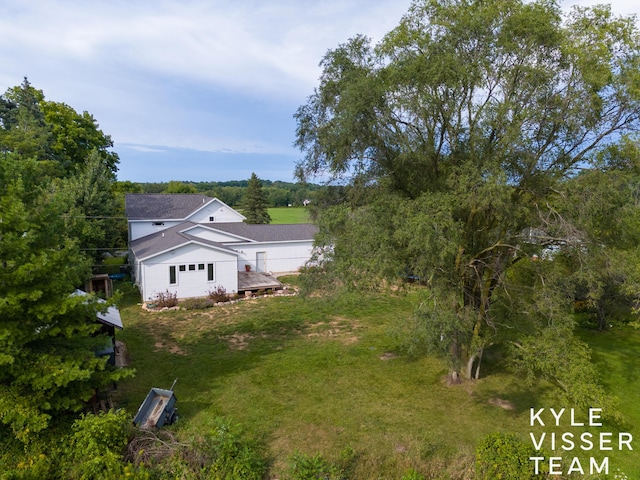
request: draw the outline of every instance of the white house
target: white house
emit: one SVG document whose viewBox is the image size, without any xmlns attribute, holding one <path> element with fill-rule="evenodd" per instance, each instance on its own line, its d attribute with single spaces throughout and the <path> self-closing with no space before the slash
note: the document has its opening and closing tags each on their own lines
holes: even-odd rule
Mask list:
<svg viewBox="0 0 640 480">
<path fill-rule="evenodd" d="M 175 293 L 179 299 L 204 296 L 220 285 L 229 293 L 274 286 L 279 282 L 266 274 L 279 274 L 297 271 L 310 258 L 316 227 L 310 224 L 280 225 L 254 225 L 243 223 L 244 217 L 220 200 L 197 194 L 127 194 L 125 200 L 125 208 L 129 226 L 129 247 L 133 278 L 145 301 L 154 298 L 157 293 L 168 291 Z"/>
</svg>

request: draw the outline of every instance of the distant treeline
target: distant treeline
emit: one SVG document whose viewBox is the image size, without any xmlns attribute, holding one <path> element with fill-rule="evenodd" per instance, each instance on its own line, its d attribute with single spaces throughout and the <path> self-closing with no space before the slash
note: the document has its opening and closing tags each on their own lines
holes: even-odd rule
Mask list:
<svg viewBox="0 0 640 480">
<path fill-rule="evenodd" d="M 231 207 L 241 207 L 248 183 L 248 179 L 219 182 L 200 182 L 174 181 L 158 183 L 150 183 L 120 182 L 120 189 L 130 193 L 199 193 L 220 199 Z M 281 181 L 261 180 L 263 192 L 270 207 L 302 206 L 306 200 L 313 201 L 317 192 L 325 188 L 321 185 L 306 183 L 293 183 Z"/>
</svg>

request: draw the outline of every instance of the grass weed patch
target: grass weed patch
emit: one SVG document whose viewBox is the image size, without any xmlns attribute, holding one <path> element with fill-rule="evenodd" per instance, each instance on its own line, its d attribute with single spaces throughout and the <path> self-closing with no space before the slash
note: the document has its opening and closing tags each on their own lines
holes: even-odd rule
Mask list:
<svg viewBox="0 0 640 480">
<path fill-rule="evenodd" d="M 542 384 L 527 388 L 495 365 L 487 365 L 487 378 L 450 387 L 443 380 L 447 372 L 445 363 L 432 357 L 410 357 L 404 354 L 389 327 L 412 314 L 419 297 L 412 290 L 398 295 L 342 295 L 335 298 L 270 297 L 196 311 L 145 312 L 133 304 L 121 310 L 125 327 L 121 337 L 127 344 L 137 377 L 120 385 L 119 399 L 133 414 L 151 387 L 167 387 L 177 377 L 176 393 L 181 419 L 176 432 L 187 437 L 205 436 L 216 430 L 221 417 L 243 426 L 247 435 L 265 446 L 270 463 L 271 478 L 286 478 L 291 472 L 292 454 L 322 466 L 335 466 L 343 451 L 353 451 L 348 479 L 400 478 L 412 469 L 427 478 L 472 478 L 475 448 L 482 439 L 494 432 L 513 433 L 528 441 L 530 406 L 554 406 L 551 386 Z M 619 339 L 620 353 L 594 345 L 594 357 L 614 369 L 632 367 L 640 345 L 625 344 L 623 334 Z M 610 378 L 610 388 L 629 388 L 629 383 Z M 491 401 L 497 397 L 515 406 L 505 410 Z M 638 408 L 629 404 L 630 421 L 638 422 Z M 619 465 L 632 471 L 628 462 Z"/>
</svg>

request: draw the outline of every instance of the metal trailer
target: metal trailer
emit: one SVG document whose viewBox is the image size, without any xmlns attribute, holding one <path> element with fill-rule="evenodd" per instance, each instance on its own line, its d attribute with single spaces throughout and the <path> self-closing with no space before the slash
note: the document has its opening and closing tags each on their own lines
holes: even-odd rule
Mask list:
<svg viewBox="0 0 640 480">
<path fill-rule="evenodd" d="M 152 388 L 139 408 L 133 422 L 137 426 L 142 429 L 149 429 L 173 424 L 178 418 L 177 409 L 175 406 L 176 398 L 173 390 L 178 379 L 176 379 L 169 390 L 157 388 Z"/>
</svg>

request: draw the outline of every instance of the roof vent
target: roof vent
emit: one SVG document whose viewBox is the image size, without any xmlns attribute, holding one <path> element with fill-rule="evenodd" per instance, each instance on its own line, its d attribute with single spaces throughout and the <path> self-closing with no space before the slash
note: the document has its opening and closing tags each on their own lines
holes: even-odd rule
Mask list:
<svg viewBox="0 0 640 480">
<path fill-rule="evenodd" d="M 162 237 L 166 236 L 165 235 L 163 231 L 162 233 Z"/>
</svg>

